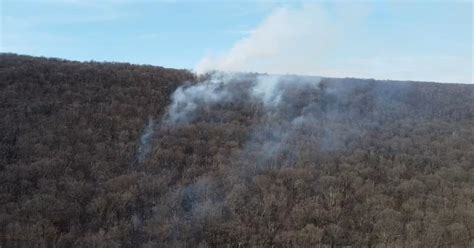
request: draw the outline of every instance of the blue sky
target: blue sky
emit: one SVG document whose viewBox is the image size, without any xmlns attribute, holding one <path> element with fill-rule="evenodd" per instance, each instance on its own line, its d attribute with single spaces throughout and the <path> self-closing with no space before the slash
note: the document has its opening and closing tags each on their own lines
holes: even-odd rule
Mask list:
<svg viewBox="0 0 474 248">
<path fill-rule="evenodd" d="M 78 60 L 114 61 L 158 65 L 168 67 L 194 69 L 201 71 L 212 69 L 277 73 L 294 73 L 326 76 L 472 83 L 473 59 L 473 28 L 472 19 L 473 5 L 471 1 L 337 1 L 327 2 L 221 1 L 188 1 L 104 0 L 100 1 L 84 0 L 1 0 L 1 51 Z"/>
</svg>

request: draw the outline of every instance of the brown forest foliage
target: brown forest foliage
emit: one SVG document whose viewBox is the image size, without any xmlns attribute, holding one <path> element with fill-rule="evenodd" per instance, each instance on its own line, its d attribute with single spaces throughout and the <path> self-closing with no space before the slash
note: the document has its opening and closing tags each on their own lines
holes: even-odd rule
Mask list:
<svg viewBox="0 0 474 248">
<path fill-rule="evenodd" d="M 292 84 L 292 82 L 316 79 L 291 76 L 282 96 L 282 105 L 270 115 L 260 103 L 247 96 L 248 78 L 232 86 L 232 101 L 204 105 L 196 109 L 194 118 L 179 125 L 159 125 L 159 121 L 166 112 L 173 92 L 180 86 L 201 80 L 188 71 L 117 63 L 78 62 L 4 54 L 0 54 L 0 247 L 251 247 L 255 246 L 296 247 L 474 247 L 474 85 L 467 85 L 324 78 L 317 84 Z M 138 159 L 141 138 L 148 126 L 153 126 L 150 150 L 145 159 Z"/>
</svg>

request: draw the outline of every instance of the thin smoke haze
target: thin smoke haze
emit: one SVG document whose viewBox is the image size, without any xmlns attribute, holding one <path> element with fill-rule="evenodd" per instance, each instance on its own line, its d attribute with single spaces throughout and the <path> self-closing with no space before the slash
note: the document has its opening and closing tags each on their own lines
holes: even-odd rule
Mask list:
<svg viewBox="0 0 474 248">
<path fill-rule="evenodd" d="M 211 55 L 203 58 L 194 69 L 198 74 L 213 70 L 226 71 L 242 71 L 247 72 L 251 71 L 278 74 L 290 73 L 295 74 L 316 74 L 320 73 L 319 61 L 327 56 L 341 38 L 341 28 L 333 18 L 346 18 L 357 19 L 361 15 L 349 14 L 342 8 L 338 8 L 335 15 L 331 16 L 326 9 L 319 5 L 307 4 L 298 9 L 284 8 L 278 8 L 259 25 L 247 36 L 236 42 L 228 51 L 221 55 Z"/>
<path fill-rule="evenodd" d="M 8 51 L 0 56 L 0 247 L 147 247 L 474 247 L 474 84 L 462 84 L 472 80 L 471 43 L 472 4 L 445 0 L 434 2 L 353 0 L 281 1 L 244 1 L 18 0 L 4 0 L 0 5 L 2 16 L 1 39 Z"/>
<path fill-rule="evenodd" d="M 323 4 L 304 4 L 300 7 L 281 7 L 276 9 L 244 37 L 238 40 L 227 50 L 207 54 L 194 66 L 194 71 L 200 74 L 211 71 L 246 72 L 254 72 L 276 74 L 294 74 L 333 77 L 348 77 L 402 80 L 425 81 L 459 83 L 473 83 L 472 74 L 472 47 L 469 54 L 459 54 L 447 56 L 441 54 L 433 55 L 408 54 L 401 52 L 390 52 L 389 47 L 385 50 L 376 49 L 370 50 L 369 44 L 383 45 L 383 37 L 372 37 L 370 33 L 369 17 L 374 10 L 370 4 L 358 2 L 359 3 L 337 3 L 329 8 Z M 403 39 L 406 47 L 414 44 L 406 36 L 397 38 Z M 393 15 L 401 15 L 399 7 L 391 7 Z M 417 36 L 416 40 L 423 36 L 423 32 L 418 32 Z"/>
</svg>

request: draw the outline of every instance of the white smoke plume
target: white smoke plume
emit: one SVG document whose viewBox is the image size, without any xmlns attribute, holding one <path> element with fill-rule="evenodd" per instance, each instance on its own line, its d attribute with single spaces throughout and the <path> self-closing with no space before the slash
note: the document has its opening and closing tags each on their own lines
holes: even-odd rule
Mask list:
<svg viewBox="0 0 474 248">
<path fill-rule="evenodd" d="M 256 83 L 252 89 L 252 95 L 258 98 L 262 99 L 262 101 L 266 107 L 270 106 L 274 106 L 278 105 L 278 104 L 281 99 L 281 90 L 279 87 L 279 76 L 273 75 L 261 75 L 257 78 Z"/>
<path fill-rule="evenodd" d="M 297 74 L 315 74 L 318 62 L 334 43 L 337 39 L 339 28 L 333 24 L 327 10 L 318 5 L 311 5 L 307 4 L 298 9 L 280 8 L 275 11 L 246 37 L 236 42 L 232 48 L 222 56 L 211 56 L 203 58 L 198 64 L 194 70 L 198 73 L 203 73 L 210 70 L 229 71 L 255 71 L 276 74 L 292 73 Z"/>
<path fill-rule="evenodd" d="M 290 76 L 269 75 L 263 74 L 255 75 L 249 74 L 216 72 L 208 75 L 209 79 L 196 84 L 181 86 L 174 92 L 171 98 L 172 101 L 162 121 L 163 124 L 172 125 L 186 124 L 196 118 L 197 113 L 195 113 L 198 108 L 210 107 L 214 104 L 223 103 L 241 100 L 242 96 L 238 96 L 238 87 L 242 91 L 248 93 L 247 100 L 252 100 L 260 102 L 268 109 L 277 108 L 282 96 L 284 90 L 282 82 L 290 80 Z M 246 81 L 248 84 L 243 86 Z"/>
<path fill-rule="evenodd" d="M 140 138 L 140 142 L 137 154 L 137 159 L 138 163 L 142 163 L 146 158 L 149 153 L 150 153 L 152 148 L 152 144 L 151 144 L 154 132 L 155 125 L 155 121 L 151 118 L 150 117 L 147 125 L 144 130 L 142 135 Z"/>
<path fill-rule="evenodd" d="M 340 28 L 332 18 L 346 18 L 352 14 L 347 13 L 344 8 L 338 9 L 331 16 L 328 10 L 321 5 L 306 4 L 297 9 L 283 8 L 277 9 L 267 18 L 247 37 L 239 41 L 223 56 L 203 58 L 200 63 L 196 66 L 195 71 L 207 79 L 197 83 L 186 84 L 178 88 L 171 97 L 171 103 L 157 128 L 162 125 L 173 126 L 189 124 L 201 115 L 199 114 L 215 105 L 243 101 L 254 101 L 262 104 L 265 109 L 265 115 L 270 116 L 277 114 L 285 92 L 289 89 L 301 86 L 309 86 L 300 76 L 296 81 L 289 75 L 281 76 L 286 73 L 307 74 L 318 74 L 318 63 L 330 49 L 339 38 Z M 145 132 L 139 154 L 145 154 L 149 152 L 148 148 L 143 141 L 148 141 L 147 131 Z M 273 74 L 253 74 L 239 73 L 251 71 L 265 72 Z M 320 79 L 312 77 L 309 81 L 315 87 Z M 245 87 L 243 95 L 239 95 L 242 91 Z M 277 144 L 272 140 L 273 145 Z"/>
<path fill-rule="evenodd" d="M 189 87 L 180 87 L 173 93 L 172 98 L 172 102 L 169 108 L 167 116 L 164 121 L 170 124 L 182 123 L 187 122 L 190 118 L 190 114 L 200 105 L 205 105 L 213 103 L 224 100 L 228 96 L 228 92 L 223 90 L 221 86 L 222 82 L 219 82 L 214 80 L 210 80 L 203 83 Z"/>
</svg>

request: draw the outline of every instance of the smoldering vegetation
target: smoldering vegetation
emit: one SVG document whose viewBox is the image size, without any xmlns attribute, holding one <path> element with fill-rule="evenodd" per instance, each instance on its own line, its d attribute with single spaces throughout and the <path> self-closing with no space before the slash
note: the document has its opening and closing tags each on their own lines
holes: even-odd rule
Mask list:
<svg viewBox="0 0 474 248">
<path fill-rule="evenodd" d="M 140 142 L 137 153 L 137 161 L 139 164 L 143 162 L 147 157 L 150 152 L 153 145 L 152 141 L 153 141 L 154 132 L 155 126 L 155 121 L 151 118 L 150 118 L 147 125 L 143 131 L 143 134 L 141 135 Z"/>
<path fill-rule="evenodd" d="M 213 73 L 197 77 L 188 72 L 117 64 L 91 64 L 2 55 L 1 73 L 2 141 L 0 245 L 7 247 L 23 246 L 152 247 L 319 247 L 469 247 L 474 245 L 474 193 L 474 87 L 470 85 L 342 79 L 281 75 Z"/>
</svg>

